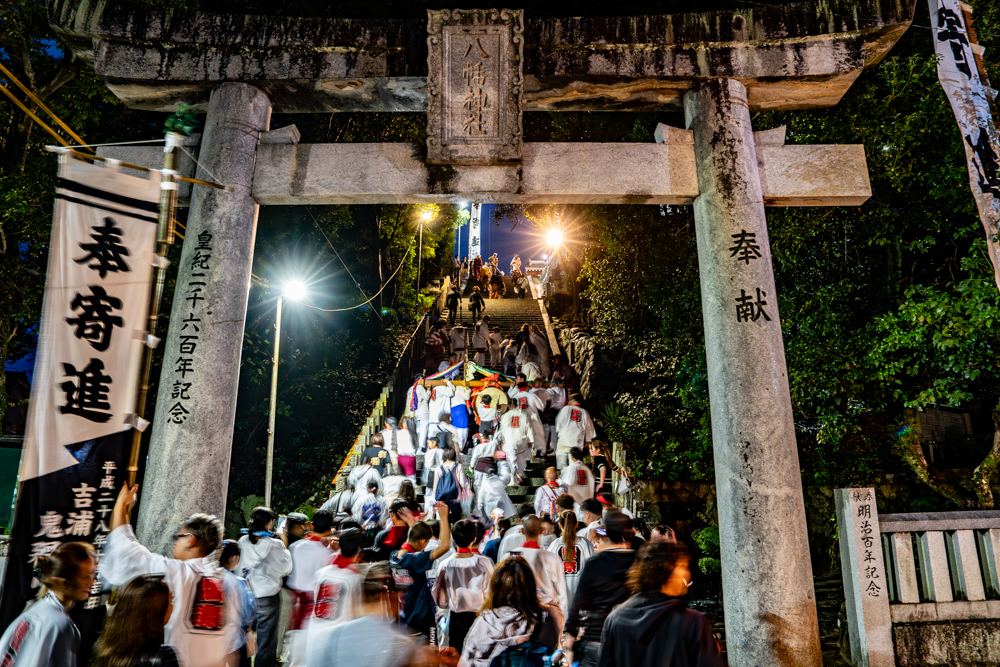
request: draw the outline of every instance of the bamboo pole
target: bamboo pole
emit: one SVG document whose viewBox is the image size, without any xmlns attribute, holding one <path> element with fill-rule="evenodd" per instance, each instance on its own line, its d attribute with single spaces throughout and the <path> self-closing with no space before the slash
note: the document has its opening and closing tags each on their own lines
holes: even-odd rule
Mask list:
<svg viewBox="0 0 1000 667">
<path fill-rule="evenodd" d="M 173 172 L 176 160 L 173 143 L 169 134 L 165 150 L 163 178 L 169 180 L 161 190 L 160 212 L 157 233 L 157 255 L 165 256 L 172 232 L 172 224 L 177 195 L 177 189 Z M 142 371 L 135 411 L 136 416 L 141 420 L 144 416 L 147 403 L 153 353 L 153 348 L 146 344 L 144 350 Z M 147 330 L 150 335 L 155 335 L 159 310 L 165 284 L 166 268 L 158 265 L 156 271 L 156 278 L 152 291 L 149 308 Z M 142 431 L 134 428 L 128 470 L 129 486 L 134 485 L 138 469 L 138 462 L 141 445 Z"/>
</svg>

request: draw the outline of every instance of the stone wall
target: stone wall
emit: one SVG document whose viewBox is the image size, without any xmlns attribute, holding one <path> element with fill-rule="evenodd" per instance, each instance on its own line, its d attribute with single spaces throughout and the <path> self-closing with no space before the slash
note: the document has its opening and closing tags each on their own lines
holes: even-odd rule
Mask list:
<svg viewBox="0 0 1000 667">
<path fill-rule="evenodd" d="M 897 667 L 920 667 L 939 666 L 984 667 L 1000 665 L 1000 619 L 907 624 L 893 626 L 893 636 Z"/>
</svg>

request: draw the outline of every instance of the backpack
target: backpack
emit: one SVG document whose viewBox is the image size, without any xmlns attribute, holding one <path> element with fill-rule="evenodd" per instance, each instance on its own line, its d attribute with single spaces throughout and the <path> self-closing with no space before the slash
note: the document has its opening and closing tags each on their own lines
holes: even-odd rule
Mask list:
<svg viewBox="0 0 1000 667">
<path fill-rule="evenodd" d="M 545 664 L 544 659 L 548 652 L 545 646 L 532 639 L 524 643 L 509 647 L 492 659 L 488 667 L 541 667 Z"/>
<path fill-rule="evenodd" d="M 437 471 L 436 475 L 438 480 L 435 495 L 435 500 L 442 501 L 455 501 L 458 497 L 458 489 L 454 473 L 454 469 L 451 471 L 446 471 L 442 465 Z"/>
</svg>

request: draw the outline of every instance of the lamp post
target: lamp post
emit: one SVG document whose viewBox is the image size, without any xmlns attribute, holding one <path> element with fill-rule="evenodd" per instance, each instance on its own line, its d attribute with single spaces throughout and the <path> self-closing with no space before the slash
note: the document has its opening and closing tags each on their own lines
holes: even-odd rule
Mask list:
<svg viewBox="0 0 1000 667">
<path fill-rule="evenodd" d="M 300 281 L 291 281 L 285 285 L 284 293 L 278 297 L 276 311 L 275 335 L 271 384 L 266 466 L 265 493 L 265 506 L 270 507 L 271 503 L 275 421 L 279 355 L 282 305 L 285 297 L 295 301 L 301 300 L 306 295 L 306 286 Z"/>
</svg>

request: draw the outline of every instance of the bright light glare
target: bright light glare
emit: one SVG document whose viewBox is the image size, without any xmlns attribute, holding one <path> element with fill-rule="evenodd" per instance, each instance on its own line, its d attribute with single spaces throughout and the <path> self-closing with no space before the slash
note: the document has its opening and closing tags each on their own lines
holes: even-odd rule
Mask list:
<svg viewBox="0 0 1000 667">
<path fill-rule="evenodd" d="M 306 286 L 302 281 L 294 280 L 285 284 L 284 293 L 285 297 L 295 301 L 299 301 L 305 297 L 307 292 Z"/>
<path fill-rule="evenodd" d="M 422 213 L 422 219 L 426 222 L 430 221 L 433 217 L 433 213 L 430 211 L 426 211 Z"/>
<path fill-rule="evenodd" d="M 547 233 L 546 238 L 547 242 L 550 246 L 557 247 L 561 245 L 563 241 L 563 236 L 561 230 L 557 229 L 552 229 Z"/>
</svg>

